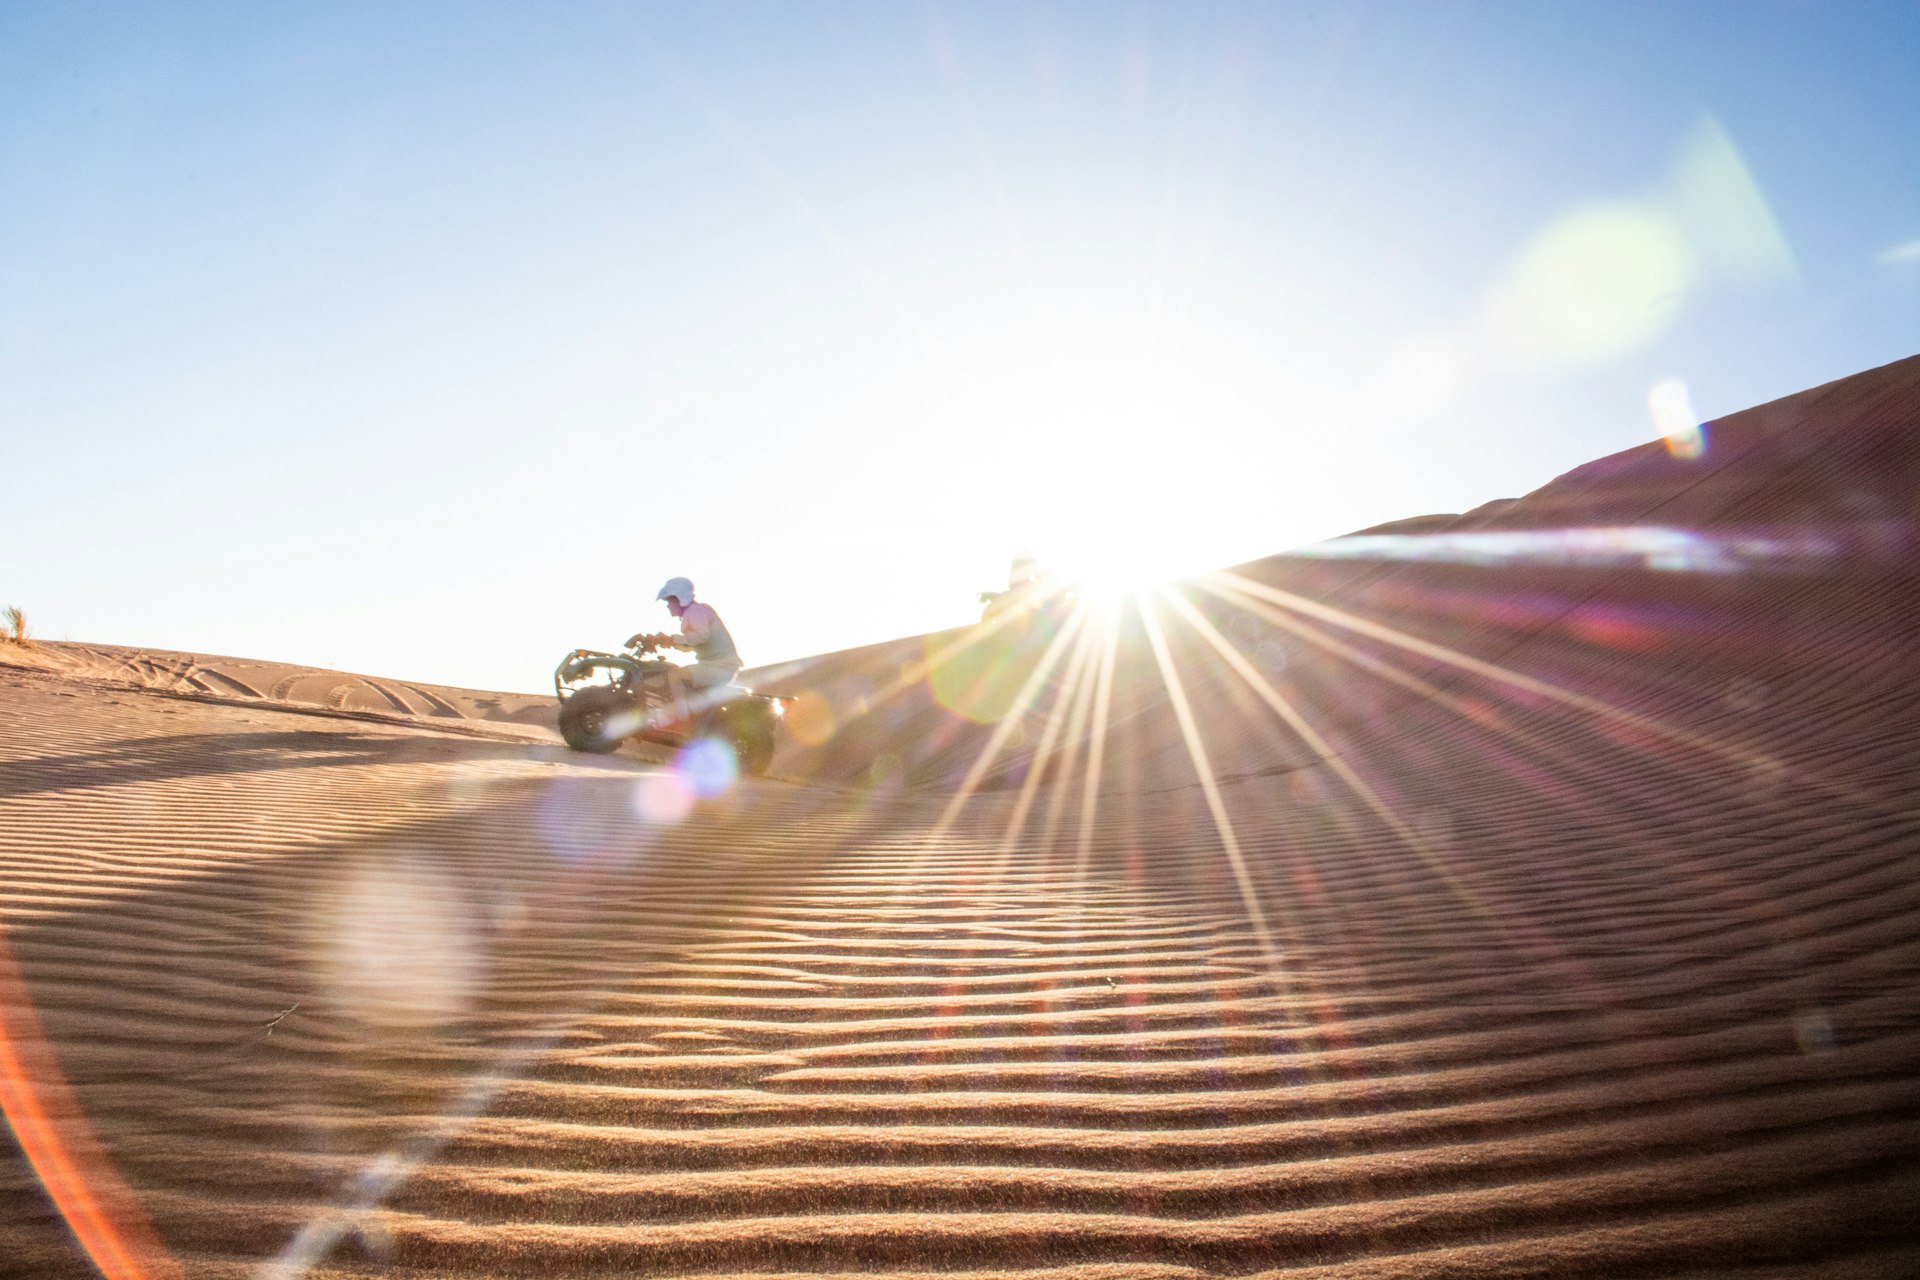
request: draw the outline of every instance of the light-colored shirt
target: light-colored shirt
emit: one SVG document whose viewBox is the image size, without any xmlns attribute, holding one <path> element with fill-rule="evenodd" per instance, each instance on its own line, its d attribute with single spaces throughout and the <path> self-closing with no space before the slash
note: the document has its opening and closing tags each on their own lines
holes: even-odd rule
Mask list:
<svg viewBox="0 0 1920 1280">
<path fill-rule="evenodd" d="M 715 610 L 707 604 L 695 602 L 686 606 L 680 618 L 682 638 L 690 645 L 697 661 L 707 665 L 731 667 L 737 670 L 742 664 L 729 631 Z"/>
</svg>

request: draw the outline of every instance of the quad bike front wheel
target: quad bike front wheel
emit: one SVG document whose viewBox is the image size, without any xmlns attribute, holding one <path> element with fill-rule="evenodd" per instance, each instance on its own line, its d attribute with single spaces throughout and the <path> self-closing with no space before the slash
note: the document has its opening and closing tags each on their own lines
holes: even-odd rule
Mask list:
<svg viewBox="0 0 1920 1280">
<path fill-rule="evenodd" d="M 559 714 L 559 728 L 568 746 L 577 751 L 596 753 L 609 753 L 616 749 L 631 730 L 632 708 L 627 697 L 611 686 L 595 685 L 576 690 L 562 703 Z"/>
</svg>

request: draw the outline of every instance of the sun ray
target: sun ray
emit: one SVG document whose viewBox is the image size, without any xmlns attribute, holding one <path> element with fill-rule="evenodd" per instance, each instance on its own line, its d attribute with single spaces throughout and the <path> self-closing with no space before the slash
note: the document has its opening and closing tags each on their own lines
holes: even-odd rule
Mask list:
<svg viewBox="0 0 1920 1280">
<path fill-rule="evenodd" d="M 1757 753 L 1666 724 L 1651 717 L 1616 707 L 1602 700 L 1567 690 L 1554 684 L 1320 602 L 1227 572 L 1221 572 L 1195 580 L 1195 585 L 1215 593 L 1267 602 L 1320 620 L 1572 708 L 1615 721 L 1753 767 L 1764 762 Z"/>
<path fill-rule="evenodd" d="M 1365 781 L 1342 756 L 1203 615 L 1176 590 L 1169 590 L 1165 596 L 1180 616 L 1220 654 L 1253 692 L 1291 727 L 1325 765 L 1339 777 L 1369 809 L 1397 835 L 1445 875 L 1451 875 L 1437 859 L 1428 842 L 1385 803 L 1372 786 Z"/>
<path fill-rule="evenodd" d="M 1553 963 L 1573 965 L 1569 956 L 1539 930 L 1523 930 L 1516 919 L 1495 911 L 1432 844 L 1390 807 L 1344 758 L 1203 615 L 1173 589 L 1166 596 L 1181 617 L 1218 652 L 1241 679 L 1307 743 L 1325 765 L 1443 882 L 1456 899 L 1486 925 L 1507 936 L 1529 940 L 1552 956 Z M 1592 975 L 1581 973 L 1569 975 L 1583 980 Z"/>
<path fill-rule="evenodd" d="M 1100 667 L 1094 696 L 1092 725 L 1089 733 L 1088 760 L 1076 840 L 1076 875 L 1083 874 L 1090 856 L 1098 794 L 1103 773 L 1118 649 L 1120 614 L 1116 609 L 1110 617 L 1110 624 L 1104 636 Z"/>
<path fill-rule="evenodd" d="M 1096 629 L 1105 634 L 1117 630 L 1117 618 L 1109 610 L 1105 626 L 1089 626 L 1088 643 L 1092 647 L 1087 664 L 1089 668 L 1074 693 L 1073 707 L 1066 729 L 1064 755 L 1051 793 L 1039 843 L 1042 849 L 1051 850 L 1066 819 L 1075 771 L 1081 760 L 1081 751 L 1088 746 L 1088 732 L 1099 687 L 1098 673 L 1104 645 L 1092 638 Z"/>
<path fill-rule="evenodd" d="M 1486 927 L 1533 951 L 1546 963 L 1563 972 L 1570 983 L 1585 986 L 1597 984 L 1597 975 L 1541 926 L 1529 923 L 1523 914 L 1495 910 L 1488 897 L 1498 897 L 1492 890 L 1469 884 L 1448 858 L 1394 811 L 1342 756 L 1203 615 L 1175 591 L 1168 591 L 1168 599 L 1185 619 L 1256 693 L 1296 731 L 1329 769 L 1342 779 L 1369 810 L 1382 820 L 1445 886 L 1457 901 Z"/>
<path fill-rule="evenodd" d="M 1331 1028 L 1343 1017 L 1337 1004 L 1324 993 L 1308 989 L 1288 976 L 1266 920 L 1240 843 L 1209 760 L 1193 711 L 1150 597 L 1142 595 L 1140 612 L 1151 648 L 1216 831 L 1222 843 L 1242 904 L 1268 967 L 1265 975 L 1277 993 L 1292 1005 L 1306 1009 L 1308 1021 L 1301 1035 L 1308 1052 L 1303 1069 L 1317 1081 L 1325 1076 L 1318 1057 L 1327 1040 L 1340 1034 Z"/>
<path fill-rule="evenodd" d="M 1009 194 L 977 108 L 972 86 L 939 6 L 930 4 L 922 8 L 936 62 L 956 96 L 966 131 L 1018 278 L 1026 288 L 1029 306 L 1036 320 L 1045 320 L 1046 309 L 1035 281 L 1029 250 L 1018 224 Z"/>
<path fill-rule="evenodd" d="M 1068 722 L 1072 704 L 1077 704 L 1080 687 L 1085 681 L 1085 669 L 1092 654 L 1091 629 L 1083 626 L 1074 646 L 1073 655 L 1063 675 L 1060 689 L 1055 695 L 1039 742 L 1000 841 L 999 865 L 1003 865 L 1026 825 L 1047 767 L 1062 733 Z"/>
<path fill-rule="evenodd" d="M 1067 618 L 1016 695 L 1007 713 L 1001 718 L 927 837 L 930 846 L 946 836 L 1034 702 L 1039 692 L 1086 623 L 1087 611 L 1076 609 Z"/>
<path fill-rule="evenodd" d="M 1515 742 L 1532 753 L 1563 759 L 1570 753 L 1535 731 L 1498 716 L 1489 721 L 1461 696 L 1437 686 L 1425 678 L 1307 624 L 1281 610 L 1264 607 L 1253 601 L 1240 601 L 1237 605 L 1289 634 L 1419 696 L 1423 700 Z M 1788 919 L 1778 906 L 1764 896 L 1715 876 L 1688 862 L 1667 857 L 1668 868 L 1679 878 L 1781 934 Z M 1592 818 L 1603 816 L 1589 799 L 1580 806 Z"/>
<path fill-rule="evenodd" d="M 1106 611 L 1097 673 L 1090 685 L 1089 701 L 1091 725 L 1087 733 L 1087 760 L 1076 835 L 1070 908 L 1074 940 L 1080 937 L 1079 926 L 1083 910 L 1082 892 L 1090 866 L 1097 805 L 1102 774 L 1122 614 L 1117 607 Z M 1068 779 L 1063 779 L 1055 798 L 1064 805 Z"/>
<path fill-rule="evenodd" d="M 1266 617 L 1273 616 L 1259 605 L 1276 605 L 1367 636 L 1616 724 L 1692 749 L 1743 770 L 1745 776 L 1772 774 L 1782 765 L 1774 756 L 1662 721 L 1559 686 L 1332 606 L 1224 571 L 1192 580 L 1195 586 Z M 1796 771 L 1796 780 L 1839 798 L 1894 817 L 1906 814 L 1869 790 L 1827 777 L 1803 764 Z"/>
<path fill-rule="evenodd" d="M 955 661 L 976 647 L 1000 635 L 1029 615 L 1030 611 L 1013 610 L 1001 613 L 966 628 L 960 636 L 944 643 L 927 654 L 924 666 L 919 670 L 909 668 L 898 673 L 879 690 L 866 696 L 859 708 L 835 708 L 836 722 L 842 726 L 874 714 L 922 682 L 925 672 L 938 664 Z M 807 674 L 833 656 L 829 654 L 779 665 L 771 678 L 780 686 L 791 680 L 803 680 Z M 1037 587 L 1030 603 L 1032 608 L 1042 608 L 1054 604 L 1067 589 L 1064 584 L 1047 583 Z"/>
<path fill-rule="evenodd" d="M 1245 858 L 1211 767 L 1197 723 L 1150 598 L 1142 598 L 1140 611 L 1147 637 L 1218 836 L 1238 886 L 1241 901 L 1269 971 L 1269 978 L 1284 992 L 1290 993 L 1292 987 L 1284 980 L 1279 954 L 1259 901 Z"/>
<path fill-rule="evenodd" d="M 824 249 L 853 275 L 874 305 L 898 321 L 928 355 L 935 357 L 960 386 L 959 371 L 946 349 L 897 289 L 872 267 L 850 239 L 831 222 L 821 204 L 810 196 L 763 148 L 733 114 L 725 110 L 688 68 L 666 54 L 662 47 L 642 36 L 642 53 L 698 109 L 715 135 L 735 152 L 789 211 L 808 227 Z"/>
</svg>

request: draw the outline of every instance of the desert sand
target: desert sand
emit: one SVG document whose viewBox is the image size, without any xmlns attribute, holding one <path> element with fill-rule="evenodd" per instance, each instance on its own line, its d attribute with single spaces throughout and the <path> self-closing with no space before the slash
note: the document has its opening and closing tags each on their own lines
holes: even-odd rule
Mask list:
<svg viewBox="0 0 1920 1280">
<path fill-rule="evenodd" d="M 0 1162 L 0 1273 L 44 1276 L 1025 1275 L 1037 1277 L 1916 1276 L 1920 1258 L 1920 357 L 1710 423 L 1699 457 L 1652 442 L 1466 516 L 1416 518 L 1313 552 L 1271 557 L 1115 614 L 1055 603 L 1003 625 L 898 641 L 753 673 L 757 685 L 799 698 L 772 775 L 697 797 L 657 752 L 571 755 L 553 734 L 551 702 L 232 659 L 90 645 L 0 646 L 0 1084 L 17 1139 Z"/>
</svg>

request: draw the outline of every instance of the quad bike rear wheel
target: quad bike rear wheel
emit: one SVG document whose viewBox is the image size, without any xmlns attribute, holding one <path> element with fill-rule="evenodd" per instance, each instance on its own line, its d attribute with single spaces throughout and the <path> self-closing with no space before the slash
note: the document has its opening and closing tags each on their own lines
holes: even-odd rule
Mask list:
<svg viewBox="0 0 1920 1280">
<path fill-rule="evenodd" d="M 775 749 L 774 725 L 771 707 L 762 701 L 743 699 L 721 705 L 713 711 L 701 736 L 718 740 L 731 750 L 739 777 L 760 777 L 771 765 Z"/>
<path fill-rule="evenodd" d="M 569 747 L 579 752 L 608 753 L 616 749 L 627 734 L 620 731 L 620 722 L 631 718 L 631 706 L 626 696 L 610 686 L 596 685 L 576 690 L 562 703 L 559 714 L 559 728 Z"/>
</svg>

